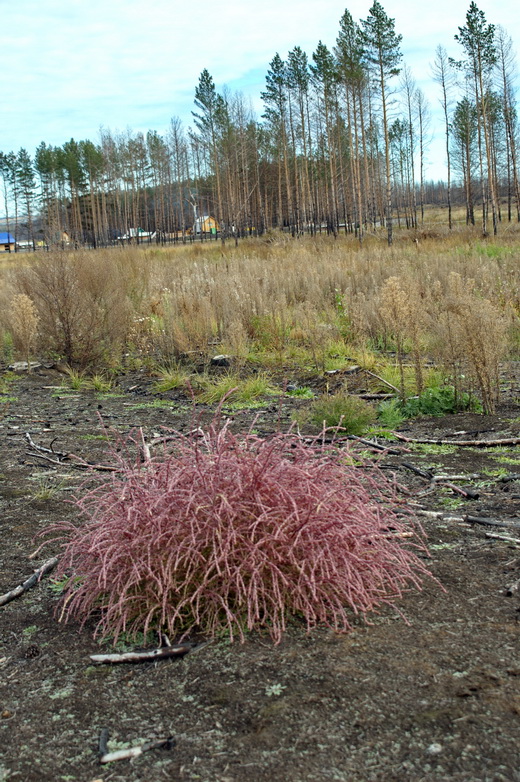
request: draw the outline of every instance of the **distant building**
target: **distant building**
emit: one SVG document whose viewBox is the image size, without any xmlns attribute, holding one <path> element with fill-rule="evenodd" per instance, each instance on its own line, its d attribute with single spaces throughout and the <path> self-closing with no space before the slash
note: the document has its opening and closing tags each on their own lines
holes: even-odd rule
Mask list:
<svg viewBox="0 0 520 782">
<path fill-rule="evenodd" d="M 15 248 L 15 240 L 13 236 L 8 232 L 0 232 L 0 251 L 9 252 L 13 252 Z"/>
<path fill-rule="evenodd" d="M 30 240 L 19 240 L 17 243 L 19 249 L 24 250 L 33 250 L 37 248 L 41 248 L 45 246 L 45 244 L 43 240 L 34 241 Z"/>
<path fill-rule="evenodd" d="M 208 215 L 204 215 L 197 218 L 193 226 L 193 233 L 197 235 L 204 233 L 216 234 L 220 230 L 217 221 L 212 217 Z"/>
<path fill-rule="evenodd" d="M 120 240 L 130 242 L 137 241 L 141 242 L 142 241 L 150 242 L 156 238 L 156 232 L 147 232 L 140 228 L 129 228 L 128 233 L 120 236 Z"/>
</svg>

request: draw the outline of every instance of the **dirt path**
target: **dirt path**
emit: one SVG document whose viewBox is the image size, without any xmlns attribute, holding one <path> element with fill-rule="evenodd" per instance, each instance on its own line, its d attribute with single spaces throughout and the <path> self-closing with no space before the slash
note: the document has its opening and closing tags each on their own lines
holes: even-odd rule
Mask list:
<svg viewBox="0 0 520 782">
<path fill-rule="evenodd" d="M 432 556 L 429 566 L 446 591 L 427 581 L 422 592 L 409 592 L 399 604 L 408 624 L 394 610 L 384 609 L 368 627 L 360 624 L 347 637 L 320 630 L 307 637 L 295 622 L 278 648 L 265 637 L 252 635 L 243 646 L 220 640 L 183 659 L 132 666 L 92 666 L 88 655 L 101 651 L 88 628 L 60 624 L 53 613 L 57 600 L 49 579 L 0 609 L 0 779 L 30 782 L 200 780 L 210 782 L 315 781 L 370 782 L 436 782 L 451 781 L 514 782 L 520 779 L 520 717 L 519 594 L 506 596 L 506 588 L 520 579 L 520 548 L 485 535 L 490 532 L 520 538 L 520 530 L 487 527 L 423 516 Z M 64 501 L 85 476 L 67 464 L 57 467 L 27 454 L 26 431 L 37 441 L 93 459 L 102 457 L 106 443 L 99 438 L 98 415 L 121 432 L 142 425 L 148 434 L 163 426 L 190 427 L 190 402 L 174 393 L 160 407 L 151 393 L 152 380 L 142 374 L 119 378 L 117 397 L 59 389 L 61 378 L 54 370 L 43 370 L 13 382 L 0 424 L 0 595 L 19 583 L 54 550 L 49 549 L 33 562 L 28 559 L 36 532 L 74 512 Z M 424 449 L 384 458 L 415 494 L 428 488 L 428 482 L 401 465 L 403 461 L 436 473 L 468 473 L 479 498 L 467 500 L 442 487 L 418 500 L 426 507 L 456 518 L 467 514 L 520 521 L 520 460 L 518 449 Z M 474 437 L 495 438 L 520 435 L 519 408 L 512 402 L 493 417 L 459 415 L 443 419 L 424 419 L 409 425 L 405 435 L 441 438 L 462 430 Z M 96 751 L 101 729 L 109 729 L 111 749 L 137 745 L 158 737 L 175 736 L 173 749 L 153 749 L 136 758 L 100 766 Z M 277 402 L 260 413 L 259 430 L 273 429 L 278 415 Z M 235 413 L 235 427 L 246 426 L 253 413 Z"/>
</svg>

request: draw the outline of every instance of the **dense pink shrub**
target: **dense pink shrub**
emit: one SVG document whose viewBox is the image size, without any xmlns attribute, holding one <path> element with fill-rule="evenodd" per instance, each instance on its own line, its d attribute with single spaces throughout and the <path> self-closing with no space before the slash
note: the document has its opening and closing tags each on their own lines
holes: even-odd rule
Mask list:
<svg viewBox="0 0 520 782">
<path fill-rule="evenodd" d="M 123 449 L 118 455 L 120 470 L 76 501 L 85 521 L 60 525 L 64 550 L 58 575 L 72 574 L 62 607 L 62 616 L 86 621 L 92 614 L 98 618 L 96 633 L 106 637 L 158 628 L 175 636 L 194 628 L 212 636 L 224 630 L 243 639 L 245 629 L 266 628 L 277 644 L 291 615 L 303 617 L 308 629 L 321 624 L 339 631 L 348 631 L 354 614 L 365 615 L 384 602 L 393 603 L 408 585 L 420 586 L 421 579 L 428 571 L 415 551 L 424 547 L 419 537 L 399 538 L 397 533 L 411 530 L 411 522 L 403 520 L 394 488 L 377 468 L 362 469 L 345 465 L 346 448 L 307 443 L 296 434 L 277 434 L 264 439 L 250 434 L 239 438 L 225 426 L 214 424 L 197 437 L 180 436 L 171 450 L 142 463 Z"/>
</svg>

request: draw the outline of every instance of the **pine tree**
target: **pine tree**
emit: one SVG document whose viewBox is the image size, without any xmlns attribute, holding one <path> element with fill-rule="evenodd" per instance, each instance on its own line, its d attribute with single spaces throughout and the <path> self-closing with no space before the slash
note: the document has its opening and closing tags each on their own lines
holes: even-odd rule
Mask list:
<svg viewBox="0 0 520 782">
<path fill-rule="evenodd" d="M 16 164 L 18 182 L 21 196 L 23 200 L 26 212 L 27 220 L 28 236 L 34 247 L 33 216 L 32 218 L 33 208 L 33 200 L 36 183 L 35 182 L 34 170 L 30 155 L 24 148 L 21 148 L 18 153 Z"/>
<path fill-rule="evenodd" d="M 360 146 L 364 147 L 363 92 L 367 80 L 364 61 L 365 54 L 364 41 L 359 25 L 355 23 L 351 14 L 346 9 L 340 21 L 340 29 L 335 50 L 338 63 L 338 72 L 344 89 L 347 112 L 347 121 L 349 144 L 349 153 L 354 205 L 356 213 L 355 228 L 361 245 L 363 238 L 363 228 L 365 220 L 365 211 L 363 207 L 363 186 L 360 161 Z M 366 166 L 366 155 L 364 155 L 365 165 L 365 194 L 368 187 L 368 170 Z"/>
<path fill-rule="evenodd" d="M 277 223 L 280 227 L 285 223 L 294 226 L 293 196 L 290 182 L 288 144 L 288 119 L 287 68 L 285 63 L 277 52 L 270 64 L 270 69 L 266 76 L 266 90 L 260 94 L 265 106 L 265 110 L 263 116 L 267 121 L 277 161 L 278 206 L 277 215 Z M 284 206 L 282 192 L 285 183 L 285 196 L 286 210 Z"/>
<path fill-rule="evenodd" d="M 488 105 L 487 97 L 489 93 L 487 82 L 491 72 L 497 61 L 497 53 L 495 45 L 495 25 L 487 24 L 484 12 L 479 10 L 475 2 L 471 2 L 469 9 L 466 15 L 466 26 L 458 28 L 459 32 L 454 38 L 463 48 L 467 59 L 463 64 L 473 80 L 475 103 L 478 108 L 478 125 L 479 147 L 481 157 L 481 136 L 483 132 L 487 166 L 487 177 L 492 209 L 493 223 L 493 233 L 497 234 L 498 224 L 498 214 L 495 178 L 493 174 L 492 157 Z M 485 191 L 483 189 L 483 210 L 482 225 L 483 233 L 487 234 L 487 216 Z M 482 187 L 484 188 L 483 166 L 481 161 L 481 171 Z"/>
<path fill-rule="evenodd" d="M 208 70 L 204 69 L 201 74 L 195 93 L 195 104 L 200 113 L 192 112 L 197 127 L 202 141 L 209 153 L 212 171 L 215 178 L 216 188 L 217 220 L 220 224 L 223 220 L 223 210 L 219 158 L 220 154 L 218 132 L 219 114 L 221 119 L 224 112 L 222 98 L 217 93 L 214 81 Z"/>
<path fill-rule="evenodd" d="M 380 3 L 375 0 L 369 12 L 369 16 L 362 23 L 365 51 L 367 60 L 371 68 L 380 93 L 383 119 L 383 127 L 385 150 L 386 176 L 386 217 L 388 237 L 388 244 L 391 245 L 393 240 L 392 227 L 392 190 L 389 133 L 388 100 L 389 82 L 391 78 L 399 75 L 400 70 L 399 66 L 402 56 L 400 49 L 402 36 L 395 33 L 395 20 L 388 17 Z"/>
</svg>

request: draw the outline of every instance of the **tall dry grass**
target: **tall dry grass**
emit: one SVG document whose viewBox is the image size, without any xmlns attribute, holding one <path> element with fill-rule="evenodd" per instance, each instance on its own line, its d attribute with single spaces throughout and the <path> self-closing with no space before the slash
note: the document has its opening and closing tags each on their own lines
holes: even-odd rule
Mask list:
<svg viewBox="0 0 520 782">
<path fill-rule="evenodd" d="M 409 355 L 415 369 L 417 389 L 422 385 L 422 362 L 433 354 L 459 388 L 471 383 L 480 391 L 486 408 L 493 409 L 498 395 L 498 362 L 512 344 L 511 335 L 518 328 L 520 308 L 520 231 L 507 230 L 495 242 L 466 230 L 448 231 L 440 227 L 420 233 L 418 244 L 411 235 L 399 235 L 390 249 L 376 237 L 368 236 L 362 249 L 352 239 L 319 237 L 293 241 L 286 238 L 242 242 L 237 248 L 216 243 L 170 248 L 130 248 L 36 256 L 24 268 L 5 271 L 0 296 L 7 302 L 21 292 L 33 300 L 40 322 L 38 351 L 59 355 L 75 365 L 117 362 L 124 353 L 148 354 L 161 364 L 186 355 L 206 356 L 224 347 L 242 364 L 254 353 L 281 363 L 291 356 L 323 370 L 327 357 L 343 340 L 346 353 L 353 344 L 395 348 L 399 342 L 399 355 Z M 388 293 L 392 284 L 401 291 L 392 310 Z M 1 327 L 10 329 L 8 307 L 2 307 Z"/>
<path fill-rule="evenodd" d="M 27 370 L 31 372 L 31 353 L 35 346 L 38 330 L 39 321 L 40 319 L 33 301 L 26 294 L 20 293 L 14 296 L 10 305 L 9 317 L 14 345 L 17 350 L 21 353 L 27 364 Z"/>
</svg>

